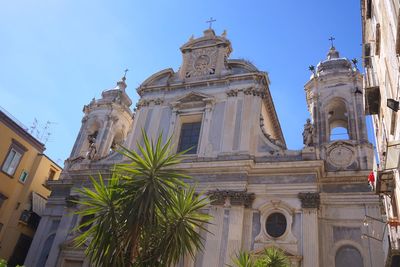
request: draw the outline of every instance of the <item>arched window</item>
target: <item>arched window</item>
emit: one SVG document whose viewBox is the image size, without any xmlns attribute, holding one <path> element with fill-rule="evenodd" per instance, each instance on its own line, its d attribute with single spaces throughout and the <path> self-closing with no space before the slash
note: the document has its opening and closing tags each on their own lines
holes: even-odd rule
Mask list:
<svg viewBox="0 0 400 267">
<path fill-rule="evenodd" d="M 335 257 L 335 267 L 351 266 L 352 267 L 363 267 L 363 261 L 362 256 L 358 249 L 353 246 L 349 245 L 344 245 L 337 250 Z"/>
<path fill-rule="evenodd" d="M 332 129 L 331 128 L 330 137 L 330 141 L 339 140 L 348 140 L 349 138 L 348 130 L 346 128 L 342 127 L 336 127 Z"/>
<path fill-rule="evenodd" d="M 329 137 L 329 141 L 336 140 L 348 140 L 350 135 L 349 132 L 349 124 L 348 111 L 346 105 L 344 101 L 340 99 L 334 99 L 328 104 L 326 112 L 327 112 L 328 124 Z"/>
</svg>

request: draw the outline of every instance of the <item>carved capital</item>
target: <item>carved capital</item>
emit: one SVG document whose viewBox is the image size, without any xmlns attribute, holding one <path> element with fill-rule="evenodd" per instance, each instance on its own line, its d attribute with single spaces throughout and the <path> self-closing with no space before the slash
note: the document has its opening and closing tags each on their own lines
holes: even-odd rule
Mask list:
<svg viewBox="0 0 400 267">
<path fill-rule="evenodd" d="M 236 97 L 238 94 L 238 90 L 235 90 L 233 89 L 226 92 L 226 93 L 228 97 Z"/>
<path fill-rule="evenodd" d="M 209 191 L 208 194 L 210 196 L 211 204 L 214 205 L 226 205 L 224 204 L 229 203 L 232 205 L 242 205 L 247 208 L 251 207 L 253 201 L 255 197 L 255 193 L 249 193 L 246 191 L 242 191 L 222 190 L 212 190 L 214 191 Z"/>
<path fill-rule="evenodd" d="M 320 204 L 320 197 L 319 193 L 315 192 L 304 192 L 300 193 L 299 192 L 298 196 L 301 201 L 302 208 L 307 208 L 318 209 Z"/>
<path fill-rule="evenodd" d="M 141 107 L 145 107 L 150 105 L 150 101 L 149 100 L 142 99 L 136 104 L 136 108 L 138 111 Z"/>
<path fill-rule="evenodd" d="M 157 105 L 161 105 L 164 101 L 164 100 L 160 98 L 156 98 L 154 101 L 154 104 Z"/>
</svg>

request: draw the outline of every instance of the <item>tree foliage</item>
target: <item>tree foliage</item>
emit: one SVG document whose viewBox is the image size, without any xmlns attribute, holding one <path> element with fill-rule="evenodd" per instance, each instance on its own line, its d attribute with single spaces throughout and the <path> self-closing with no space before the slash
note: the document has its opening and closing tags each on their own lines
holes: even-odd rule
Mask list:
<svg viewBox="0 0 400 267">
<path fill-rule="evenodd" d="M 206 230 L 205 225 L 211 217 L 200 211 L 208 204 L 208 200 L 197 195 L 194 188 L 184 181 L 191 178 L 175 168 L 180 162 L 182 153 L 174 154 L 171 150 L 171 137 L 163 145 L 161 134 L 155 143 L 143 132 L 143 145 L 137 143 L 138 151 L 130 150 L 122 147 L 119 152 L 127 158 L 130 162 L 115 165 L 111 176 L 106 182 L 100 174 L 98 179 L 90 178 L 93 187 L 78 190 L 83 199 L 76 201 L 81 207 L 77 214 L 90 218 L 74 230 L 81 230 L 86 227 L 90 227 L 88 231 L 83 231 L 75 240 L 77 246 L 87 245 L 86 252 L 93 264 L 97 266 L 167 266 L 177 263 L 181 257 L 190 254 L 193 258 L 197 250 L 203 248 L 202 241 L 199 230 Z"/>
<path fill-rule="evenodd" d="M 266 248 L 261 255 L 252 255 L 248 252 L 240 252 L 234 260 L 233 258 L 234 267 L 289 267 L 290 265 L 289 260 L 282 250 L 278 249 L 274 247 Z"/>
</svg>

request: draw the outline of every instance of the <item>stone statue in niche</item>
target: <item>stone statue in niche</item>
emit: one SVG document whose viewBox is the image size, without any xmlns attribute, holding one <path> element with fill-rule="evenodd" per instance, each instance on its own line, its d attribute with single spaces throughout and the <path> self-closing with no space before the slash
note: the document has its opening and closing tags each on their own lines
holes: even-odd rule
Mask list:
<svg viewBox="0 0 400 267">
<path fill-rule="evenodd" d="M 87 157 L 88 159 L 93 160 L 97 152 L 96 144 L 97 132 L 97 131 L 90 135 L 88 135 L 88 137 L 89 145 L 87 153 Z"/>
<path fill-rule="evenodd" d="M 306 147 L 313 146 L 314 144 L 314 128 L 312 124 L 311 123 L 310 119 L 307 119 L 306 123 L 304 126 L 304 130 L 302 136 L 303 134 L 303 143 Z"/>
<path fill-rule="evenodd" d="M 120 104 L 121 104 L 121 97 L 119 93 L 117 93 L 119 94 L 115 97 L 113 102 Z"/>
</svg>

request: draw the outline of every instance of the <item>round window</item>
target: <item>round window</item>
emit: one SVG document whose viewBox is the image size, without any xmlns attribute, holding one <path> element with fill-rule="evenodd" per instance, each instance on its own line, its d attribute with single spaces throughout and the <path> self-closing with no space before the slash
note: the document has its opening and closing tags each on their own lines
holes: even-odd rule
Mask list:
<svg viewBox="0 0 400 267">
<path fill-rule="evenodd" d="M 286 218 L 282 213 L 276 212 L 269 215 L 266 221 L 266 230 L 268 234 L 272 237 L 276 238 L 282 236 L 285 232 L 287 227 L 287 223 Z"/>
</svg>

